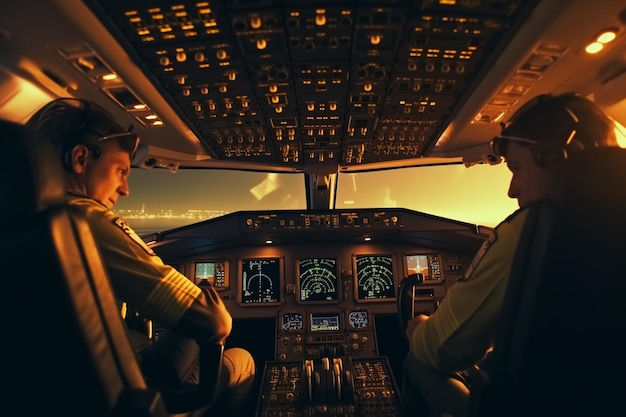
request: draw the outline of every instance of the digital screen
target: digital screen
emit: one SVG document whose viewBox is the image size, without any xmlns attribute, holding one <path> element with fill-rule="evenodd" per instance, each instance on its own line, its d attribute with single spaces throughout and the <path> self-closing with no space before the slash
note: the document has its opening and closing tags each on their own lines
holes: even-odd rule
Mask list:
<svg viewBox="0 0 626 417">
<path fill-rule="evenodd" d="M 303 315 L 299 313 L 286 313 L 282 315 L 282 331 L 297 331 L 303 329 Z"/>
<path fill-rule="evenodd" d="M 350 311 L 348 315 L 348 322 L 349 326 L 353 329 L 360 329 L 368 327 L 369 323 L 369 316 L 367 311 L 361 310 L 354 311 Z"/>
<path fill-rule="evenodd" d="M 228 265 L 227 261 L 201 261 L 195 262 L 194 282 L 199 286 L 211 286 L 218 290 L 223 289 L 227 289 L 229 286 L 228 271 Z"/>
<path fill-rule="evenodd" d="M 335 331 L 339 331 L 340 327 L 339 314 L 329 314 L 311 313 L 310 318 L 310 332 Z"/>
<path fill-rule="evenodd" d="M 239 296 L 239 302 L 243 305 L 276 305 L 280 304 L 281 298 L 281 276 L 283 263 L 281 258 L 256 258 L 241 260 L 240 267 L 241 290 Z"/>
<path fill-rule="evenodd" d="M 406 255 L 405 258 L 408 275 L 416 273 L 421 273 L 425 280 L 442 280 L 441 262 L 438 254 L 416 254 L 414 255 Z"/>
<path fill-rule="evenodd" d="M 356 301 L 361 302 L 378 302 L 395 300 L 396 295 L 393 272 L 393 259 L 391 255 L 354 255 L 353 258 L 354 263 L 353 267 L 355 276 L 354 280 Z"/>
<path fill-rule="evenodd" d="M 339 301 L 338 263 L 336 259 L 332 258 L 308 258 L 304 259 L 300 259 L 297 264 L 297 287 L 298 301 L 302 303 L 313 303 L 317 304 L 330 303 L 335 303 Z"/>
</svg>

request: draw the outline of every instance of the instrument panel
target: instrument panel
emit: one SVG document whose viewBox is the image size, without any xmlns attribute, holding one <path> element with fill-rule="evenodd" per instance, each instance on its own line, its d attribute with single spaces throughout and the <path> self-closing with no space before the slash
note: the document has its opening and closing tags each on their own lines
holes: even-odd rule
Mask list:
<svg viewBox="0 0 626 417">
<path fill-rule="evenodd" d="M 312 218 L 298 211 L 254 212 L 239 212 L 156 235 L 151 246 L 165 261 L 173 265 L 200 286 L 209 285 L 217 290 L 234 319 L 248 324 L 255 319 L 274 327 L 275 339 L 273 345 L 275 361 L 298 361 L 311 358 L 346 356 L 363 358 L 379 356 L 377 334 L 382 332 L 378 324 L 397 314 L 398 289 L 401 279 L 418 272 L 425 278 L 415 290 L 414 312 L 433 313 L 450 287 L 463 278 L 475 254 L 491 233 L 490 229 L 403 209 L 364 209 L 347 213 L 339 210 L 321 211 L 309 214 L 315 218 L 334 218 L 336 222 L 308 221 Z M 349 218 L 360 222 L 343 221 Z"/>
<path fill-rule="evenodd" d="M 192 277 L 198 285 L 211 285 L 218 291 L 235 319 L 257 317 L 276 318 L 275 361 L 295 361 L 313 357 L 331 356 L 372 357 L 378 355 L 375 325 L 377 314 L 395 314 L 398 285 L 402 278 L 414 272 L 422 273 L 425 279 L 416 293 L 416 311 L 432 313 L 444 297 L 447 289 L 461 278 L 471 259 L 470 255 L 395 244 L 375 245 L 353 245 L 331 244 L 316 246 L 304 244 L 285 247 L 240 247 L 192 257 L 178 267 Z"/>
<path fill-rule="evenodd" d="M 196 284 L 212 286 L 237 308 L 282 306 L 291 304 L 305 306 L 328 305 L 340 305 L 347 301 L 355 305 L 364 305 L 372 303 L 381 303 L 380 309 L 387 310 L 384 306 L 394 304 L 397 297 L 397 286 L 401 278 L 412 273 L 420 272 L 425 278 L 424 286 L 445 288 L 448 279 L 456 280 L 464 270 L 464 260 L 467 256 L 436 252 L 424 249 L 417 253 L 409 252 L 398 254 L 390 252 L 352 253 L 341 256 L 288 256 L 294 248 L 283 251 L 272 249 L 258 249 L 258 255 L 241 257 L 218 256 L 214 253 L 196 258 L 179 267 L 189 272 Z"/>
</svg>

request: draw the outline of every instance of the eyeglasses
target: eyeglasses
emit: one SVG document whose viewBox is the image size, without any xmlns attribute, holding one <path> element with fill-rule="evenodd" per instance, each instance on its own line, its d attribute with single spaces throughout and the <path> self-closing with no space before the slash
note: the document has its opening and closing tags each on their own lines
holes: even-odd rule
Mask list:
<svg viewBox="0 0 626 417">
<path fill-rule="evenodd" d="M 98 142 L 113 139 L 118 140 L 122 143 L 129 143 L 130 145 L 128 148 L 131 159 L 135 154 L 138 148 L 140 140 L 137 134 L 131 131 L 132 127 L 131 124 L 129 131 L 120 133 L 102 136 L 97 138 Z"/>
<path fill-rule="evenodd" d="M 86 146 L 91 150 L 98 149 L 96 143 L 112 139 L 118 140 L 121 146 L 133 157 L 139 145 L 139 136 L 134 132 L 132 123 L 126 132 L 104 134 L 101 133 L 112 130 L 121 130 L 120 126 L 116 123 L 112 115 L 101 106 L 83 99 L 73 98 L 58 98 L 48 103 L 29 120 L 28 126 L 36 130 L 48 130 L 48 126 L 57 128 L 55 132 L 45 132 L 56 137 L 59 142 L 60 153 L 63 155 L 76 145 L 81 144 Z M 94 143 L 85 143 L 86 139 L 80 133 L 86 130 L 94 132 L 97 136 Z"/>
<path fill-rule="evenodd" d="M 496 156 L 501 158 L 505 157 L 507 141 L 513 140 L 514 141 L 535 145 L 539 143 L 539 141 L 515 136 L 504 135 L 500 135 L 495 137 L 490 141 L 489 146 L 491 153 Z"/>
<path fill-rule="evenodd" d="M 568 127 L 569 133 L 563 143 L 564 147 L 570 144 L 576 134 L 578 127 L 579 119 L 574 112 L 561 101 L 554 100 L 554 96 L 548 94 L 542 94 L 530 100 L 520 107 L 506 124 L 502 122 L 502 132 L 506 132 L 512 126 L 529 111 L 539 105 L 552 104 L 566 113 L 570 121 Z M 533 139 L 504 134 L 494 137 L 490 142 L 490 149 L 492 153 L 501 158 L 505 157 L 506 147 L 506 142 L 511 140 L 534 145 L 538 145 L 541 141 Z"/>
</svg>

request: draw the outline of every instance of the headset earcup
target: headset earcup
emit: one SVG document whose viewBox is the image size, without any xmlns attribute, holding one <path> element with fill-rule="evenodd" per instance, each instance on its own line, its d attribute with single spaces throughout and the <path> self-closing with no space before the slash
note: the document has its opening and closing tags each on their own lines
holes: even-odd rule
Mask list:
<svg viewBox="0 0 626 417">
<path fill-rule="evenodd" d="M 539 146 L 536 150 L 534 154 L 537 165 L 545 168 L 546 167 L 564 160 L 567 158 L 567 151 L 565 147 L 543 147 Z"/>
<path fill-rule="evenodd" d="M 62 159 L 64 167 L 67 171 L 72 171 L 71 156 L 72 151 L 70 150 L 65 151 L 63 155 L 62 154 Z"/>
</svg>

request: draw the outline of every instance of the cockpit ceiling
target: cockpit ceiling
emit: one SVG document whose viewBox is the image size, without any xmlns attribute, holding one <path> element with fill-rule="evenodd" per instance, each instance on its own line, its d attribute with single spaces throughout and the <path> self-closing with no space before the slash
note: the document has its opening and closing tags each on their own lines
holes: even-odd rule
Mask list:
<svg viewBox="0 0 626 417">
<path fill-rule="evenodd" d="M 89 0 L 88 5 L 202 142 L 211 156 L 218 160 L 289 167 L 310 172 L 336 172 L 338 166 L 349 167 L 427 156 L 447 126 L 536 2 L 519 0 L 504 1 L 488 0 L 462 1 L 336 1 L 271 0 L 147 2 L 143 1 Z M 127 90 L 108 92 L 121 103 L 127 99 Z"/>
</svg>

